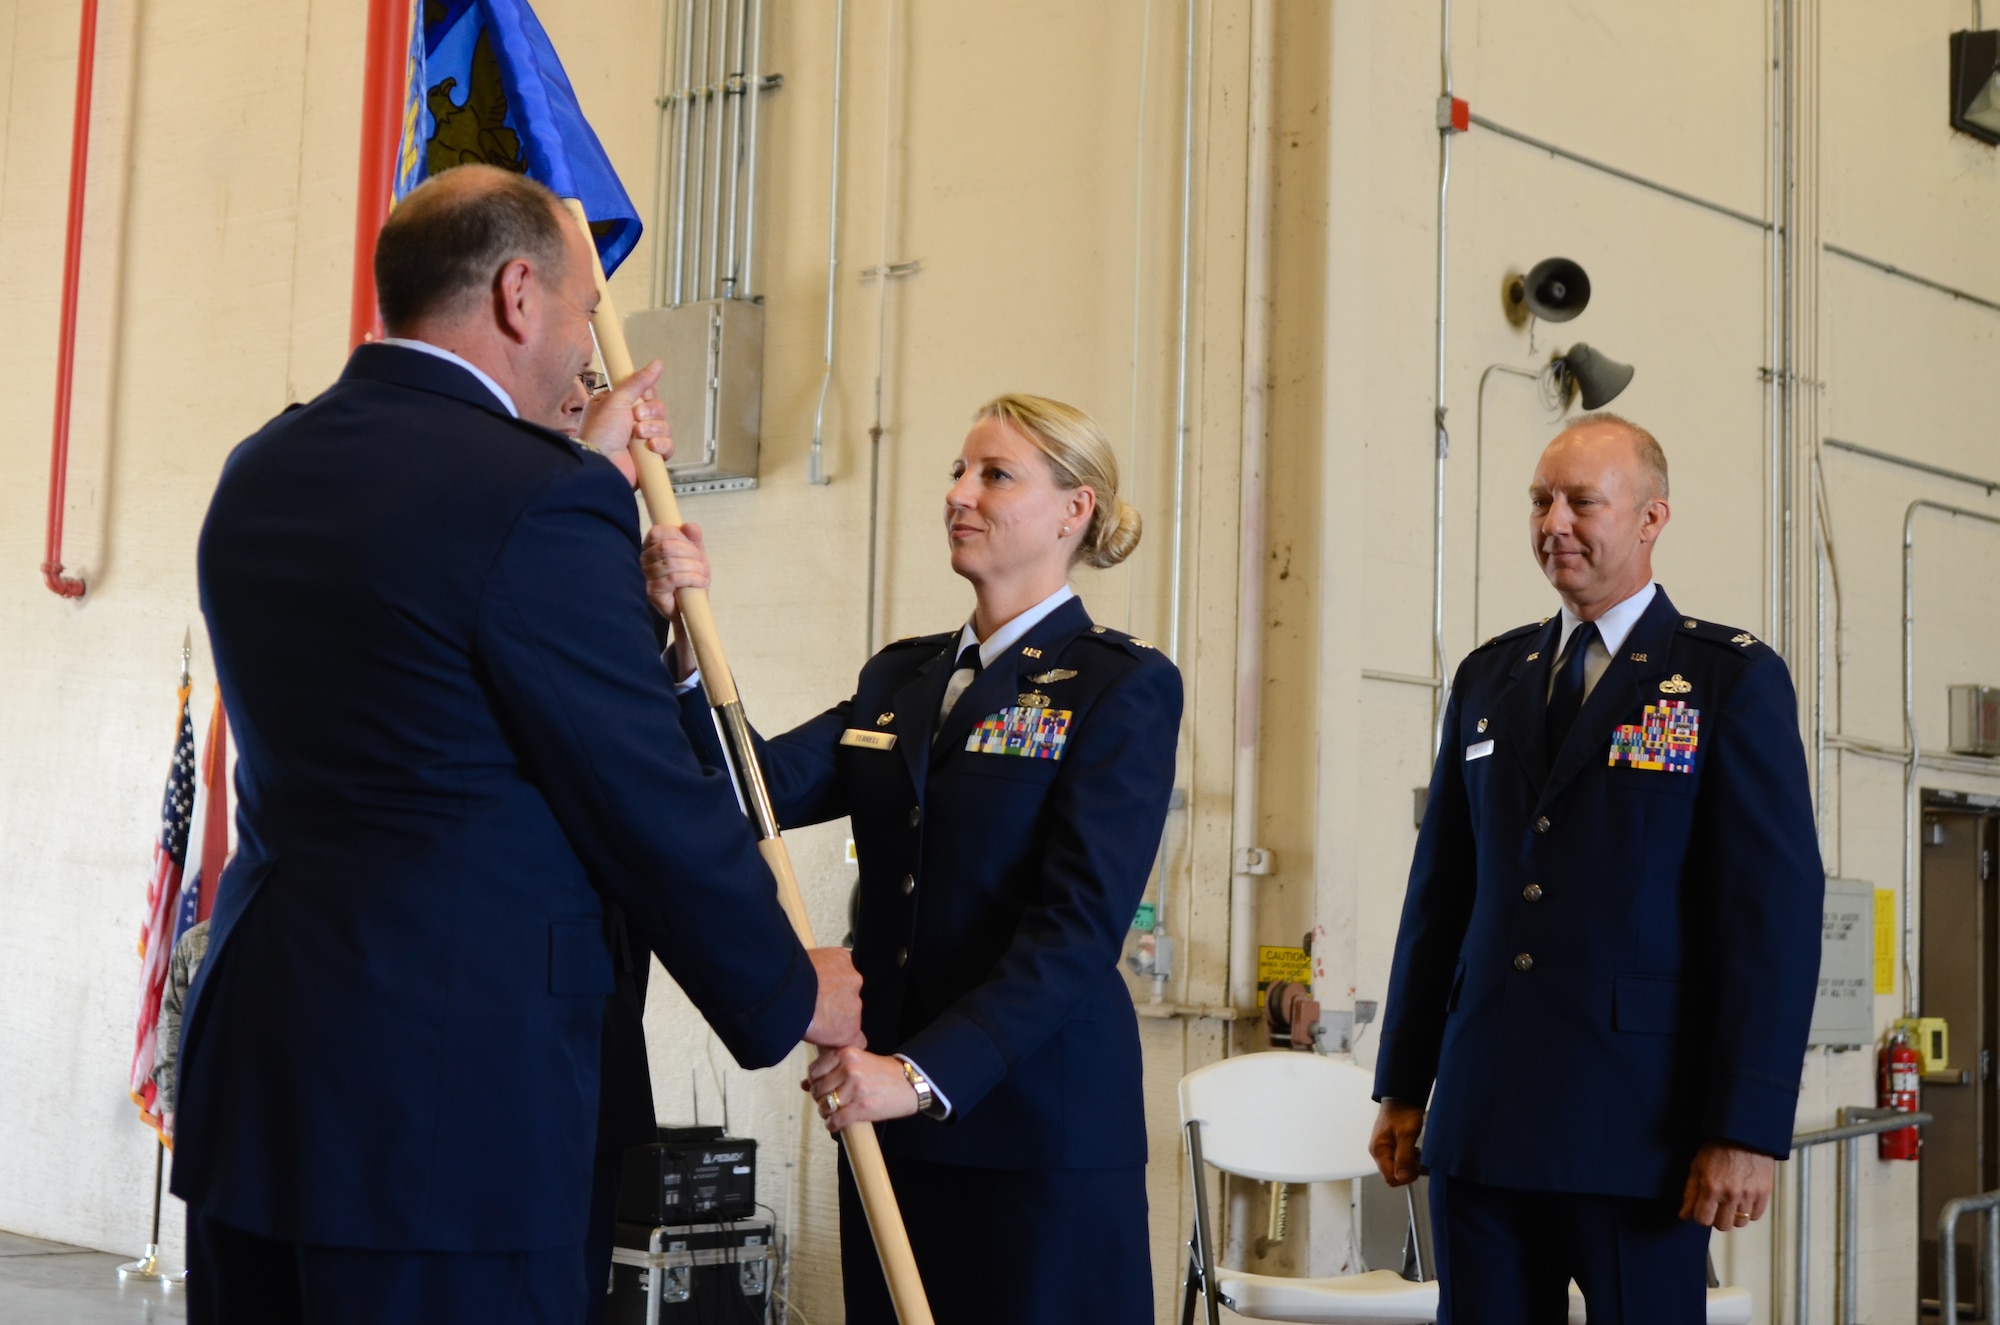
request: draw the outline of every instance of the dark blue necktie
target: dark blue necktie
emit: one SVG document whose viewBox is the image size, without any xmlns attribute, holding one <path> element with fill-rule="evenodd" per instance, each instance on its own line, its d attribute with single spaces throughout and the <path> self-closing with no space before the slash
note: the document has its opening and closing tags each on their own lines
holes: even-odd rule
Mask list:
<svg viewBox="0 0 2000 1325">
<path fill-rule="evenodd" d="M 948 683 L 939 714 L 939 724 L 933 735 L 934 742 L 941 734 L 943 723 L 964 693 L 976 679 L 983 666 L 979 643 L 971 643 L 961 650 Z M 968 669 L 971 675 L 961 677 Z"/>
<path fill-rule="evenodd" d="M 1593 622 L 1580 625 L 1572 634 L 1566 650 L 1557 665 L 1546 714 L 1546 748 L 1551 758 L 1560 750 L 1583 702 L 1585 683 L 1585 661 L 1587 650 L 1599 633 Z"/>
</svg>

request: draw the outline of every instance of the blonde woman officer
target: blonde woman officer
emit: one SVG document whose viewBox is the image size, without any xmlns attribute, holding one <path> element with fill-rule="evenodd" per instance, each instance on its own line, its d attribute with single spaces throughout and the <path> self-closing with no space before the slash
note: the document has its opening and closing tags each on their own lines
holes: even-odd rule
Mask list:
<svg viewBox="0 0 2000 1325">
<path fill-rule="evenodd" d="M 1153 1317 L 1143 1169 L 1146 1157 L 1137 1020 L 1117 962 L 1160 839 L 1174 773 L 1183 688 L 1177 668 L 1151 645 L 1092 621 L 1066 580 L 1076 563 L 1108 568 L 1130 555 L 1140 536 L 1139 512 L 1118 498 L 1116 458 L 1101 428 L 1080 410 L 1046 398 L 1006 394 L 981 407 L 952 470 L 943 510 L 951 568 L 973 586 L 975 606 L 962 628 L 888 645 L 863 666 L 852 699 L 759 746 L 779 819 L 787 828 L 850 816 L 861 868 L 854 958 L 863 975 L 867 1046 L 818 1058 L 807 1083 L 832 1131 L 861 1120 L 875 1121 L 935 1316 L 954 1325 L 1062 1320 L 1149 1323 Z M 840 1170 L 843 1264 L 849 1325 L 893 1325 L 894 1315 L 845 1158 Z M 645 556 L 654 605 L 670 617 L 676 588 L 707 585 L 708 565 L 693 528 L 654 531 Z M 700 693 L 683 692 L 684 729 L 717 767 L 723 753 Z M 676 630 L 675 670 L 691 678 L 694 655 Z"/>
</svg>

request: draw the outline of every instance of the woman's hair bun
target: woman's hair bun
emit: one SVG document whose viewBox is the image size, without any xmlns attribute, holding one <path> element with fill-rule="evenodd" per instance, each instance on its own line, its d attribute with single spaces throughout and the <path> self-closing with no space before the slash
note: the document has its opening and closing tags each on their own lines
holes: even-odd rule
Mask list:
<svg viewBox="0 0 2000 1325">
<path fill-rule="evenodd" d="M 1090 566 L 1101 569 L 1114 566 L 1122 562 L 1137 548 L 1142 532 L 1142 520 L 1137 508 L 1114 496 L 1107 505 L 1102 505 L 1095 511 L 1079 557 Z"/>
</svg>

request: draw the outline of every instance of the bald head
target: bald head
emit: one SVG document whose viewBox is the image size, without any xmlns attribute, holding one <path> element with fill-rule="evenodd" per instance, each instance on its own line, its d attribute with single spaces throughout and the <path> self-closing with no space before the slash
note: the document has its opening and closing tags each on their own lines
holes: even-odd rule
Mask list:
<svg viewBox="0 0 2000 1325">
<path fill-rule="evenodd" d="M 1600 413 L 1579 418 L 1549 443 L 1538 464 L 1529 489 L 1531 542 L 1537 561 L 1572 613 L 1588 622 L 1651 582 L 1650 552 L 1669 519 L 1667 465 L 1659 444 L 1646 430 L 1618 416 Z"/>
<path fill-rule="evenodd" d="M 386 331 L 392 336 L 409 334 L 424 323 L 452 322 L 469 315 L 491 295 L 498 275 L 510 263 L 524 259 L 553 278 L 561 275 L 569 258 L 571 224 L 559 200 L 546 187 L 521 175 L 485 165 L 466 165 L 447 170 L 425 181 L 396 206 L 379 234 L 374 261 L 378 299 Z"/>
</svg>

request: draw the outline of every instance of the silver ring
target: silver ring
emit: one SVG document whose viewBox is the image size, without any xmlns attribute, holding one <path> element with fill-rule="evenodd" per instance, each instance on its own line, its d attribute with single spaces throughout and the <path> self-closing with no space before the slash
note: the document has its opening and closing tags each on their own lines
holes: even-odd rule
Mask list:
<svg viewBox="0 0 2000 1325">
<path fill-rule="evenodd" d="M 837 1089 L 829 1092 L 826 1098 L 828 1106 L 828 1114 L 838 1111 L 841 1107 Z"/>
</svg>

